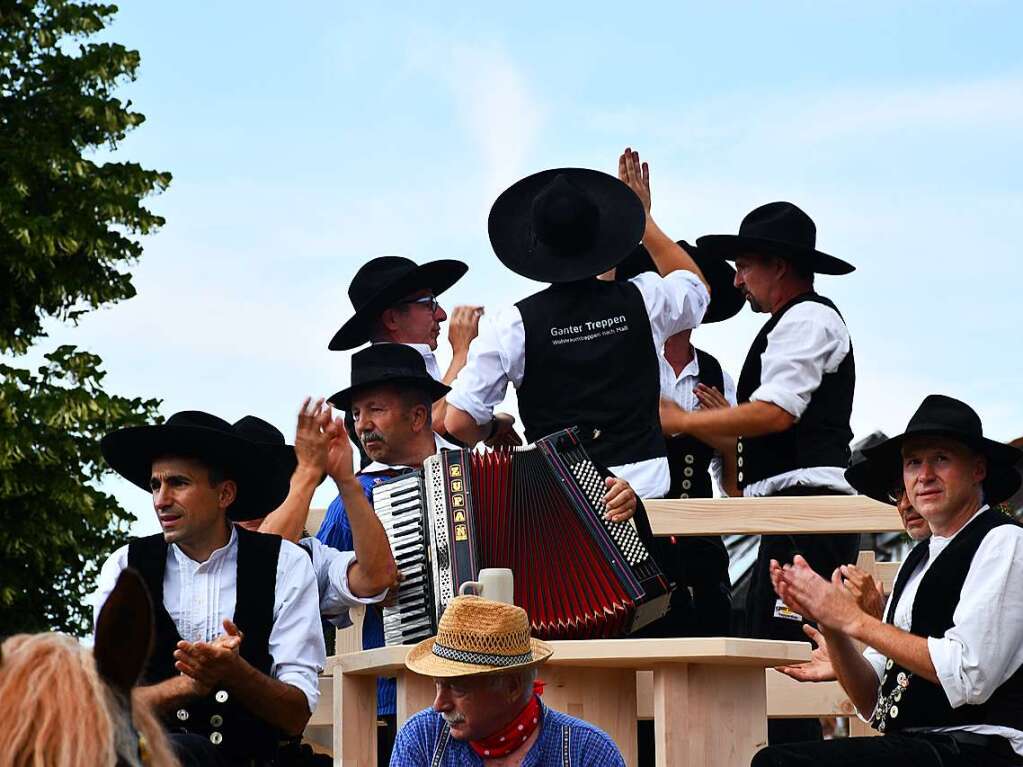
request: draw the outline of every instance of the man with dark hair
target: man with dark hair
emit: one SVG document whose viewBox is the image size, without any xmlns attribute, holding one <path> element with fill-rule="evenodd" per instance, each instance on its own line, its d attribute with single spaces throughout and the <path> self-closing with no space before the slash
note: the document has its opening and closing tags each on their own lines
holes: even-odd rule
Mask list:
<svg viewBox="0 0 1023 767">
<path fill-rule="evenodd" d="M 771 562 L 771 576 L 777 593 L 789 608 L 820 625 L 834 672 L 857 709 L 886 737 L 845 739 L 768 747 L 753 758 L 754 767 L 797 767 L 801 765 L 979 767 L 1023 764 L 1023 594 L 1017 586 L 1023 578 L 1023 526 L 991 507 L 1017 491 L 1021 479 L 1012 466 L 1022 457 L 1019 450 L 984 437 L 980 417 L 966 404 L 946 396 L 931 395 L 924 399 L 902 434 L 864 452 L 871 461 L 869 472 L 883 484 L 900 468 L 909 503 L 928 523 L 933 534 L 918 542 L 899 570 L 883 621 L 865 612 L 844 586 L 840 569 L 826 581 L 798 555 L 790 566 Z M 861 655 L 854 642 L 862 642 L 867 648 Z"/>
<path fill-rule="evenodd" d="M 771 315 L 751 346 L 737 384 L 738 407 L 686 412 L 672 402 L 662 400 L 661 423 L 666 433 L 682 433 L 712 443 L 723 438 L 736 438 L 737 483 L 745 496 L 771 496 L 852 494 L 843 474 L 849 460 L 850 420 L 855 382 L 855 365 L 849 332 L 834 303 L 814 292 L 813 273 L 847 274 L 855 267 L 816 249 L 816 228 L 810 217 L 790 202 L 774 202 L 757 208 L 743 219 L 738 235 L 711 235 L 697 239 L 699 248 L 736 262 L 735 285 L 744 292 L 753 310 Z M 769 560 L 789 561 L 799 552 L 820 573 L 829 575 L 836 566 L 855 561 L 858 535 L 764 535 L 761 542 L 746 600 L 746 630 L 750 637 L 802 640 L 801 620 L 785 609 L 770 586 Z M 772 743 L 821 738 L 818 720 L 770 720 L 769 737 Z"/>
<path fill-rule="evenodd" d="M 262 453 L 224 421 L 200 411 L 173 414 L 163 425 L 126 428 L 104 436 L 101 446 L 105 460 L 122 476 L 150 493 L 163 533 L 131 541 L 108 558 L 99 576 L 97 604 L 102 604 L 124 567 L 138 569 L 153 597 L 156 619 L 154 648 L 138 691 L 162 716 L 184 765 L 270 765 L 280 740 L 301 734 L 319 696 L 317 675 L 326 661 L 314 579 L 308 556 L 296 546 L 275 536 L 252 533 L 230 523 L 264 515 L 284 499 L 266 494 L 260 478 L 273 469 Z"/>
</svg>

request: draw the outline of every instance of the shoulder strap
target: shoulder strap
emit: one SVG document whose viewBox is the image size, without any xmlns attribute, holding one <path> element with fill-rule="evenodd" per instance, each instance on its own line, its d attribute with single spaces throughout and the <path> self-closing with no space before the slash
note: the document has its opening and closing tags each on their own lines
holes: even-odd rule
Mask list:
<svg viewBox="0 0 1023 767">
<path fill-rule="evenodd" d="M 431 763 L 431 767 L 440 767 L 443 759 L 450 736 L 450 725 L 445 722 L 444 726 L 439 734 L 437 744 Z"/>
<path fill-rule="evenodd" d="M 712 355 L 705 351 L 694 347 L 694 351 L 698 361 L 700 383 L 717 388 L 724 396 L 724 379 L 723 370 L 718 360 Z"/>
<path fill-rule="evenodd" d="M 562 725 L 562 767 L 571 767 L 571 728 L 568 724 Z"/>
<path fill-rule="evenodd" d="M 889 601 L 890 606 L 888 610 L 888 622 L 893 624 L 895 611 L 903 590 L 910 577 L 929 552 L 929 538 L 916 544 L 907 557 L 895 581 Z"/>
</svg>

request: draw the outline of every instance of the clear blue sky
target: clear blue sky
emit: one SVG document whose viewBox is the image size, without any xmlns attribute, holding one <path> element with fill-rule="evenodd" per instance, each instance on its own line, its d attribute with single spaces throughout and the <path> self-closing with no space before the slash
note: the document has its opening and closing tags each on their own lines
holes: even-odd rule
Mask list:
<svg viewBox="0 0 1023 767">
<path fill-rule="evenodd" d="M 678 239 L 735 230 L 746 211 L 773 198 L 795 201 L 817 221 L 819 247 L 859 266 L 852 276 L 819 279 L 818 290 L 836 300 L 852 330 L 859 374 L 853 429 L 899 431 L 923 395 L 933 391 L 961 397 L 978 407 L 990 435 L 1004 440 L 1023 434 L 1018 302 L 1023 212 L 1023 66 L 1019 43 L 1023 6 L 1013 2 L 703 3 L 624 4 L 521 2 L 486 9 L 483 4 L 160 2 L 125 1 L 109 36 L 143 54 L 139 79 L 122 90 L 148 118 L 117 154 L 175 174 L 171 190 L 150 202 L 168 220 L 134 271 L 138 297 L 88 316 L 76 330 L 54 329 L 50 343 L 72 341 L 104 357 L 110 391 L 164 398 L 164 413 L 199 407 L 232 419 L 254 412 L 292 433 L 293 413 L 305 394 L 330 394 L 347 383 L 348 355 L 326 352 L 326 341 L 350 312 L 346 286 L 361 262 L 378 255 L 464 259 L 471 272 L 447 297 L 449 303 L 508 304 L 539 287 L 509 274 L 493 257 L 486 234 L 486 214 L 497 193 L 522 175 L 559 164 L 614 170 L 620 148 L 632 144 L 652 165 L 655 217 Z M 762 318 L 745 311 L 731 322 L 698 331 L 694 338 L 736 374 Z M 141 518 L 139 532 L 156 530 L 147 496 L 117 480 L 108 486 Z"/>
</svg>

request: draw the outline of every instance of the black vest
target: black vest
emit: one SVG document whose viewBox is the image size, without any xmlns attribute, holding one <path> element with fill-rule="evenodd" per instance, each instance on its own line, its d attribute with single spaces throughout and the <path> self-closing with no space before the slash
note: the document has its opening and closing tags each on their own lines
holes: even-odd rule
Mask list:
<svg viewBox="0 0 1023 767">
<path fill-rule="evenodd" d="M 665 498 L 713 498 L 713 491 L 709 468 L 715 450 L 703 442 L 689 435 L 679 435 L 665 439 L 670 471 L 670 486 Z M 724 380 L 722 368 L 717 359 L 708 353 L 693 347 L 699 368 L 698 381 L 708 387 L 715 387 L 724 394 Z"/>
<path fill-rule="evenodd" d="M 273 662 L 269 649 L 269 638 L 273 623 L 277 565 L 281 542 L 279 536 L 251 532 L 238 527 L 237 589 L 234 622 L 245 635 L 240 648 L 241 657 L 262 673 L 269 675 Z M 190 702 L 164 717 L 164 724 L 171 731 L 196 733 L 208 738 L 232 760 L 270 759 L 284 736 L 282 732 L 251 714 L 228 690 L 215 689 L 205 698 Z M 173 652 L 181 638 L 163 602 L 163 587 L 168 545 L 161 534 L 130 540 L 128 551 L 128 565 L 139 571 L 149 589 L 154 605 L 155 640 L 153 650 L 142 677 L 142 684 L 155 684 L 180 674 L 174 667 Z"/>
<path fill-rule="evenodd" d="M 934 727 L 988 724 L 1023 730 L 1023 669 L 1018 670 L 983 704 L 952 708 L 942 687 L 917 676 L 889 658 L 882 680 L 874 726 L 883 732 L 892 732 L 911 727 Z M 912 608 L 911 633 L 924 637 L 942 637 L 954 624 L 953 615 L 961 596 L 961 591 L 975 554 L 985 536 L 996 527 L 1017 523 L 1005 514 L 989 509 L 976 517 L 952 539 L 920 580 Z M 895 611 L 907 582 L 928 552 L 928 541 L 918 543 L 909 555 L 895 582 L 888 610 L 888 622 L 892 622 Z"/>
<path fill-rule="evenodd" d="M 737 442 L 737 480 L 740 488 L 764 479 L 798 469 L 822 466 L 846 468 L 850 457 L 849 444 L 853 436 L 850 421 L 855 383 L 855 365 L 851 343 L 849 351 L 835 372 L 824 374 L 818 388 L 813 392 L 809 405 L 798 422 L 785 431 L 758 437 L 740 437 Z M 768 335 L 788 311 L 798 304 L 808 301 L 819 303 L 839 313 L 831 301 L 810 291 L 794 299 L 771 317 L 755 338 L 743 366 L 737 386 L 737 401 L 744 404 L 762 383 L 761 358 L 768 345 Z"/>
<path fill-rule="evenodd" d="M 516 394 L 528 441 L 533 442 L 560 429 L 577 426 L 587 452 L 596 461 L 609 467 L 666 456 L 659 420 L 659 365 L 644 301 L 638 288 L 630 282 L 610 282 L 591 279 L 573 283 L 555 284 L 517 303 L 523 321 L 525 336 L 525 374 Z"/>
</svg>

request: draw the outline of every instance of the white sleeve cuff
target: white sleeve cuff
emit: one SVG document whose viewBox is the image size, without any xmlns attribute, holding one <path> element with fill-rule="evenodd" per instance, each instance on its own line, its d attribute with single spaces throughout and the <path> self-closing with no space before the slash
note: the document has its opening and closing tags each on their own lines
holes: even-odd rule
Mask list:
<svg viewBox="0 0 1023 767">
<path fill-rule="evenodd" d="M 961 665 L 961 652 L 957 643 L 944 637 L 927 637 L 928 650 L 940 684 L 952 708 L 957 708 L 970 702 L 967 689 L 962 678 L 957 672 Z"/>
<path fill-rule="evenodd" d="M 750 395 L 750 401 L 761 401 L 773 404 L 790 414 L 798 421 L 809 403 L 799 396 L 770 383 L 765 383 L 758 388 Z"/>
<path fill-rule="evenodd" d="M 465 412 L 470 415 L 478 426 L 485 425 L 493 419 L 493 408 L 486 406 L 481 400 L 470 393 L 457 387 L 457 379 L 455 385 L 448 394 L 446 398 L 447 404 Z"/>
</svg>

